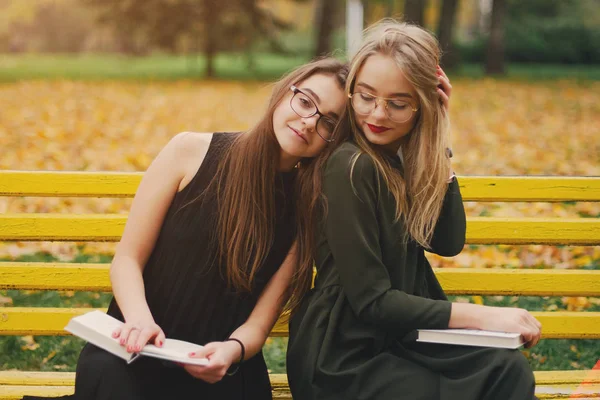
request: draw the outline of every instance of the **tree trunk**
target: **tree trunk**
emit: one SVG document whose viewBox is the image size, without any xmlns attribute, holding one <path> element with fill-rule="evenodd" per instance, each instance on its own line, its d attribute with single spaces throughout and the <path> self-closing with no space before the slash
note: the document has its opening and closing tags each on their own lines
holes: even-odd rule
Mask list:
<svg viewBox="0 0 600 400">
<path fill-rule="evenodd" d="M 206 66 L 205 77 L 211 78 L 215 76 L 214 63 L 214 59 L 216 54 L 217 44 L 216 42 L 217 38 L 217 24 L 214 22 L 218 21 L 218 14 L 216 0 L 205 0 L 204 18 L 205 40 L 204 47 L 204 51 Z"/>
<path fill-rule="evenodd" d="M 246 34 L 247 39 L 248 39 L 245 52 L 246 56 L 247 66 L 248 70 L 254 72 L 256 68 L 256 61 L 254 55 L 253 47 L 256 37 L 256 28 L 259 23 L 258 9 L 257 11 L 254 0 L 244 0 L 243 3 L 244 10 L 250 17 L 250 25 L 246 29 L 247 33 Z"/>
<path fill-rule="evenodd" d="M 394 0 L 387 0 L 386 5 L 385 17 L 393 17 L 394 11 Z"/>
<path fill-rule="evenodd" d="M 404 13 L 404 21 L 412 23 L 417 25 L 424 26 L 424 14 L 426 2 L 428 0 L 405 0 Z"/>
<path fill-rule="evenodd" d="M 488 44 L 485 70 L 487 75 L 501 74 L 505 74 L 505 64 L 504 22 L 506 11 L 506 0 L 494 0 L 493 3 L 491 17 L 491 24 L 489 40 Z"/>
<path fill-rule="evenodd" d="M 315 56 L 317 57 L 328 54 L 332 51 L 331 37 L 333 30 L 333 23 L 332 19 L 335 12 L 335 9 L 338 2 L 337 0 L 317 0 L 315 4 L 316 9 L 315 12 L 315 19 L 317 27 L 315 41 L 316 41 Z"/>
<path fill-rule="evenodd" d="M 459 60 L 458 55 L 454 50 L 453 47 L 452 39 L 458 0 L 443 0 L 442 8 L 439 22 L 437 35 L 439 40 L 442 52 L 442 60 L 441 64 L 447 69 L 451 69 L 457 66 Z"/>
</svg>

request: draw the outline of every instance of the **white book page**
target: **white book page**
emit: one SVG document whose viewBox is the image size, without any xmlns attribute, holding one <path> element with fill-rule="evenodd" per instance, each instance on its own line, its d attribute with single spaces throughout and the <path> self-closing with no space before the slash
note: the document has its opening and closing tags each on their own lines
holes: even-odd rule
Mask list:
<svg viewBox="0 0 600 400">
<path fill-rule="evenodd" d="M 100 311 L 94 311 L 77 317 L 78 322 L 86 327 L 90 328 L 108 338 L 110 338 L 116 341 L 117 339 L 113 338 L 112 334 L 114 330 L 122 326 L 123 324 L 122 322 Z"/>
<path fill-rule="evenodd" d="M 105 349 L 110 352 L 129 361 L 133 361 L 136 357 L 133 353 L 128 353 L 125 348 L 118 343 L 118 339 L 112 336 L 114 330 L 124 325 L 122 322 L 100 311 L 96 310 L 74 318 L 69 324 L 76 323 L 83 327 L 87 330 L 83 332 L 74 325 L 72 330 L 67 326 L 69 332 L 73 333 L 94 344 Z M 202 346 L 180 340 L 172 339 L 166 339 L 162 347 L 157 347 L 151 344 L 146 345 L 139 354 L 184 363 L 199 365 L 204 365 L 208 364 L 208 359 L 190 358 L 189 353 L 197 351 L 203 348 Z M 112 345 L 106 340 L 116 343 L 117 346 Z"/>
<path fill-rule="evenodd" d="M 459 329 L 425 330 L 419 330 L 425 332 L 439 333 L 443 333 L 463 335 L 478 336 L 494 337 L 507 338 L 515 338 L 520 336 L 520 333 L 504 332 L 491 331 L 481 330 Z"/>
<path fill-rule="evenodd" d="M 151 344 L 146 345 L 140 353 L 144 355 L 150 355 L 175 361 L 198 365 L 204 365 L 208 364 L 209 360 L 205 358 L 201 359 L 197 358 L 190 358 L 189 353 L 201 350 L 203 346 L 175 339 L 166 339 L 161 348 Z"/>
</svg>

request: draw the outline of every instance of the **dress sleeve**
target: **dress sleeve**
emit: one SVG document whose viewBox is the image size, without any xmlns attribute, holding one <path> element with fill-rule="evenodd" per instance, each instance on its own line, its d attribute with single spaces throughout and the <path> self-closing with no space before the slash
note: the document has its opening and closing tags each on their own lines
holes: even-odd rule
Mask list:
<svg viewBox="0 0 600 400">
<path fill-rule="evenodd" d="M 430 251 L 442 256 L 455 256 L 461 252 L 465 244 L 466 226 L 466 220 L 464 206 L 459 187 L 458 181 L 455 177 L 448 186 L 440 216 L 438 219 L 431 242 L 431 247 Z"/>
<path fill-rule="evenodd" d="M 379 191 L 377 172 L 370 156 L 363 154 L 357 159 L 351 175 L 351 166 L 352 153 L 347 151 L 334 153 L 328 162 L 324 175 L 323 189 L 327 200 L 327 212 L 325 222 L 325 234 L 340 276 L 342 288 L 356 316 L 363 322 L 376 325 L 397 335 L 401 335 L 418 328 L 447 328 L 450 316 L 451 304 L 443 300 L 434 300 L 408 294 L 403 291 L 392 288 L 388 270 L 382 261 L 380 243 L 381 239 L 377 214 Z M 382 182 L 380 190 L 386 190 Z"/>
</svg>

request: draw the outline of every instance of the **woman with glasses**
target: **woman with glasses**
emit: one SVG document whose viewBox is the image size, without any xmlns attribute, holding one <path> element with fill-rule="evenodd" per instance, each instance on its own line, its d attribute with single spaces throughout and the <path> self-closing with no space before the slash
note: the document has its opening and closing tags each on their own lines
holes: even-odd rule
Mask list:
<svg viewBox="0 0 600 400">
<path fill-rule="evenodd" d="M 312 217 L 317 191 L 313 190 L 313 180 L 328 153 L 334 128 L 344 109 L 344 88 L 347 71 L 346 65 L 334 59 L 323 59 L 300 67 L 275 84 L 266 112 L 254 127 L 244 133 L 179 134 L 168 143 L 146 171 L 133 201 L 126 226 L 110 269 L 114 297 L 107 313 L 125 322 L 124 327 L 112 335 L 132 353 L 149 342 L 161 347 L 166 336 L 203 345 L 203 349 L 189 356 L 209 359 L 208 366 L 174 365 L 144 356 L 130 364 L 90 344 L 83 349 L 77 366 L 75 399 L 101 399 L 272 399 L 270 381 L 261 349 L 284 306 L 294 307 L 310 285 L 312 277 Z"/>
<path fill-rule="evenodd" d="M 525 310 L 449 302 L 425 257 L 424 249 L 447 257 L 457 255 L 464 246 L 466 225 L 463 203 L 450 160 L 447 106 L 451 88 L 448 79 L 438 66 L 440 53 L 435 38 L 419 27 L 386 21 L 369 30 L 362 46 L 351 62 L 347 90 L 350 111 L 335 133 L 336 141 L 347 139 L 328 159 L 323 175 L 324 210 L 316 234 L 316 277 L 314 286 L 291 319 L 287 366 L 290 387 L 294 400 L 460 400 L 521 400 L 534 398 L 534 379 L 525 357 L 517 350 L 511 350 L 422 343 L 416 341 L 416 329 L 472 328 L 521 333 L 530 347 L 540 339 L 540 323 Z"/>
</svg>

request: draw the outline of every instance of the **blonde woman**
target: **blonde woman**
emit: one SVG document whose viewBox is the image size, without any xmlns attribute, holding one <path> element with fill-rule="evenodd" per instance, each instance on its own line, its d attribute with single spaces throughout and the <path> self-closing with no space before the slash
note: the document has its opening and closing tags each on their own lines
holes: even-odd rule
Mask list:
<svg viewBox="0 0 600 400">
<path fill-rule="evenodd" d="M 425 257 L 424 249 L 447 257 L 459 254 L 465 242 L 466 220 L 458 183 L 453 173 L 449 156 L 447 103 L 450 86 L 447 78 L 438 67 L 440 53 L 435 38 L 420 27 L 385 20 L 369 30 L 361 48 L 351 62 L 347 85 L 348 119 L 340 125 L 337 141 L 349 137 L 328 159 L 323 175 L 324 205 L 316 240 L 316 281 L 290 322 L 290 338 L 287 360 L 289 381 L 294 400 L 452 400 L 521 400 L 534 398 L 534 378 L 526 360 L 519 351 L 419 343 L 415 341 L 415 330 L 421 328 L 467 328 L 520 332 L 531 347 L 539 340 L 541 325 L 526 310 L 511 308 L 498 308 L 449 302 Z M 446 93 L 439 90 L 440 82 Z"/>
</svg>

